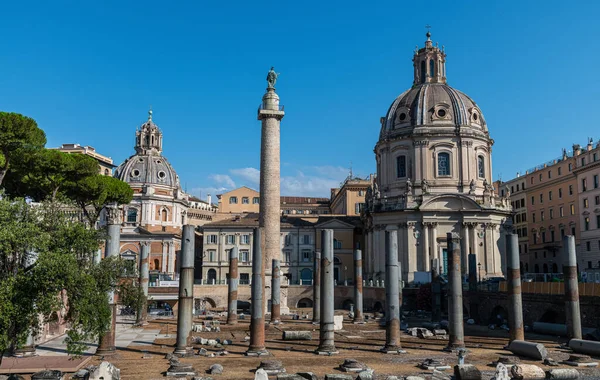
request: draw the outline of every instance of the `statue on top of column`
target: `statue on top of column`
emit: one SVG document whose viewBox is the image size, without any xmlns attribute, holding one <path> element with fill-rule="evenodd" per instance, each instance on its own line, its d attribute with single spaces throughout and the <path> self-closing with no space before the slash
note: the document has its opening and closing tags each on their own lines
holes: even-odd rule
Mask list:
<svg viewBox="0 0 600 380">
<path fill-rule="evenodd" d="M 280 74 L 275 72 L 274 69 L 274 67 L 271 67 L 270 71 L 269 71 L 266 79 L 268 83 L 268 88 L 274 88 L 272 89 L 276 88 L 274 87 L 278 77 Z"/>
</svg>

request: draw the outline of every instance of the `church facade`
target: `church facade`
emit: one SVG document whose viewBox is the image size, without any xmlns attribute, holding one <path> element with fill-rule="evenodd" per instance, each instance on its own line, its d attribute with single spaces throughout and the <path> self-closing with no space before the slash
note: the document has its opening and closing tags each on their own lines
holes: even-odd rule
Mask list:
<svg viewBox="0 0 600 380">
<path fill-rule="evenodd" d="M 413 60 L 414 76 L 413 86 L 393 101 L 381 123 L 379 138 L 374 150 L 377 166 L 377 175 L 368 191 L 365 211 L 363 215 L 367 234 L 366 243 L 365 280 L 385 279 L 385 230 L 398 229 L 398 247 L 403 281 L 409 282 L 425 279 L 436 258 L 442 273 L 447 270 L 447 252 L 446 233 L 455 233 L 461 237 L 463 275 L 468 271 L 468 253 L 476 255 L 478 274 L 480 278 L 503 276 L 505 264 L 504 253 L 504 235 L 509 227 L 511 214 L 510 201 L 495 194 L 492 184 L 492 139 L 482 112 L 475 102 L 465 94 L 449 86 L 446 79 L 446 55 L 444 49 L 434 45 L 428 32 L 425 47 L 415 49 Z"/>
<path fill-rule="evenodd" d="M 149 264 L 151 272 L 166 274 L 174 280 L 178 277 L 178 258 L 181 247 L 181 236 L 182 226 L 188 223 L 189 196 L 182 190 L 178 176 L 162 152 L 163 136 L 161 131 L 152 119 L 152 111 L 149 111 L 148 120 L 136 130 L 135 153 L 116 168 L 114 176 L 130 185 L 134 192 L 133 200 L 123 207 L 123 222 L 121 230 L 121 257 L 138 263 L 141 251 L 141 245 L 146 244 L 150 246 Z"/>
</svg>

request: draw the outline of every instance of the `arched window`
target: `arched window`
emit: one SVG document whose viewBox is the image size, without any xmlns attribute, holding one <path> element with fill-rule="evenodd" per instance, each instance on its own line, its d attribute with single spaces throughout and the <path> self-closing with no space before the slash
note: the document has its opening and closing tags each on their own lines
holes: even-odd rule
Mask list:
<svg viewBox="0 0 600 380">
<path fill-rule="evenodd" d="M 105 175 L 109 175 L 109 169 L 105 169 L 104 172 Z"/>
<path fill-rule="evenodd" d="M 481 178 L 485 178 L 485 161 L 483 156 L 479 155 L 478 158 L 478 176 Z"/>
<path fill-rule="evenodd" d="M 438 153 L 438 157 L 437 161 L 438 167 L 438 176 L 449 176 L 451 175 L 450 168 L 450 154 L 445 152 L 440 152 L 442 153 Z"/>
<path fill-rule="evenodd" d="M 207 272 L 208 282 L 210 284 L 214 283 L 213 282 L 213 281 L 216 282 L 216 280 L 217 274 L 215 269 L 211 269 Z"/>
<path fill-rule="evenodd" d="M 406 177 L 406 156 L 402 155 L 396 158 L 397 172 L 397 178 L 402 178 Z"/>
<path fill-rule="evenodd" d="M 149 146 L 150 144 L 150 136 L 147 135 L 146 138 L 146 145 Z"/>
<path fill-rule="evenodd" d="M 154 135 L 152 135 L 151 138 L 151 144 L 154 145 Z"/>
<path fill-rule="evenodd" d="M 161 214 L 161 219 L 163 222 L 167 222 L 167 211 L 166 209 L 162 209 Z"/>
<path fill-rule="evenodd" d="M 534 268 L 534 272 L 537 273 L 539 273 L 539 265 L 537 264 L 535 264 Z"/>
<path fill-rule="evenodd" d="M 154 268 L 152 269 L 156 270 L 159 270 L 160 266 L 160 262 L 159 259 L 154 259 Z"/>
<path fill-rule="evenodd" d="M 425 83 L 426 81 L 426 65 L 425 61 L 421 61 L 421 67 L 420 71 L 421 83 Z"/>
<path fill-rule="evenodd" d="M 132 223 L 138 222 L 137 221 L 137 213 L 138 213 L 137 209 L 133 208 L 129 208 L 127 212 L 127 222 Z"/>
<path fill-rule="evenodd" d="M 429 73 L 430 77 L 434 77 L 435 74 L 434 71 L 435 66 L 434 61 L 432 58 L 429 62 L 430 63 L 429 67 L 430 65 Z"/>
</svg>

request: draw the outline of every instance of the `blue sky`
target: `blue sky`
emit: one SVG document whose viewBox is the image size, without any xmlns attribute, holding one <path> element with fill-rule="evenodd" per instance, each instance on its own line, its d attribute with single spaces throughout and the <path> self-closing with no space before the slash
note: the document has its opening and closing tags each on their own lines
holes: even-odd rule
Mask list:
<svg viewBox="0 0 600 380">
<path fill-rule="evenodd" d="M 596 19 L 600 1 L 498 1 L 356 2 L 350 1 L 252 2 L 152 1 L 13 1 L 2 4 L 0 64 L 0 110 L 23 113 L 36 119 L 47 134 L 49 148 L 70 142 L 93 146 L 119 163 L 132 154 L 135 128 L 145 121 L 151 104 L 155 121 L 164 132 L 164 152 L 189 192 L 203 196 L 243 185 L 258 188 L 260 122 L 256 120 L 256 110 L 266 87 L 265 76 L 271 65 L 281 74 L 276 87 L 287 112 L 282 122 L 282 195 L 324 196 L 346 176 L 351 162 L 355 175 L 366 176 L 376 168 L 373 151 L 379 132 L 379 118 L 385 114 L 392 100 L 412 84 L 412 56 L 415 45 L 423 46 L 426 23 L 432 26 L 433 39 L 446 47 L 448 84 L 472 96 L 483 111 L 495 144 L 493 150 L 494 179 L 507 178 L 556 156 L 574 143 L 584 144 L 587 137 L 600 138 L 597 113 L 600 97 L 599 54 L 600 26 Z"/>
</svg>

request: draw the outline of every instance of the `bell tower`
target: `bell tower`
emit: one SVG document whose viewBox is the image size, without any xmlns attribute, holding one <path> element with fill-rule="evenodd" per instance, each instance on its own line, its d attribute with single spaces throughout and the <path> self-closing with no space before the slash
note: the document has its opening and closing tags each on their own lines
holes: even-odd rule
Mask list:
<svg viewBox="0 0 600 380">
<path fill-rule="evenodd" d="M 445 62 L 446 56 L 443 45 L 442 49 L 438 48 L 438 44 L 433 45 L 430 30 L 426 34 L 427 39 L 425 42 L 425 47 L 419 49 L 417 45 L 415 49 L 413 58 L 414 74 L 414 79 L 413 86 L 431 83 L 446 83 L 446 79 Z"/>
<path fill-rule="evenodd" d="M 152 110 L 148 110 L 148 119 L 136 133 L 136 144 L 135 149 L 137 154 L 150 155 L 160 155 L 162 152 L 162 133 L 156 124 L 153 123 L 152 118 Z"/>
</svg>

